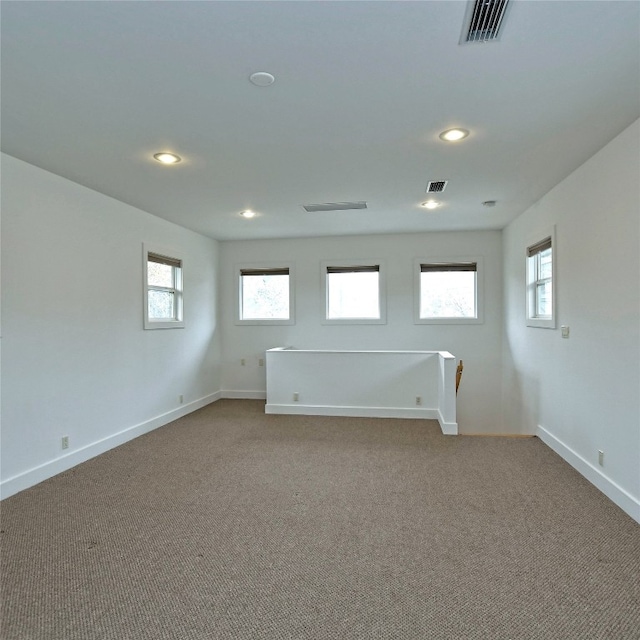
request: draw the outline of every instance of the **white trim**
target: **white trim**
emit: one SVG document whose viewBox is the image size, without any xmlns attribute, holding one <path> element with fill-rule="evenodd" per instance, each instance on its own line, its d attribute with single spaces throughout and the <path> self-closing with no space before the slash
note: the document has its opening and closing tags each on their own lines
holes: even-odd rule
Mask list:
<svg viewBox="0 0 640 640">
<path fill-rule="evenodd" d="M 440 324 L 455 325 L 484 324 L 484 261 L 482 256 L 471 256 L 433 255 L 432 256 L 414 259 L 414 282 L 413 286 L 414 300 L 413 308 L 414 324 Z M 421 264 L 436 264 L 438 263 L 476 263 L 475 296 L 476 315 L 471 317 L 420 318 L 421 299 Z"/>
<path fill-rule="evenodd" d="M 554 451 L 618 506 L 637 522 L 640 523 L 640 501 L 605 475 L 596 467 L 544 428 L 538 425 L 535 435 Z"/>
<path fill-rule="evenodd" d="M 555 224 L 535 234 L 531 235 L 525 249 L 526 266 L 525 271 L 525 275 L 526 279 L 525 284 L 526 306 L 525 310 L 526 326 L 535 328 L 556 329 L 557 307 L 557 286 L 558 282 L 557 273 L 557 245 L 556 241 Z M 539 318 L 532 314 L 532 309 L 535 309 L 535 300 L 531 288 L 531 264 L 532 258 L 528 256 L 528 249 L 538 244 L 547 238 L 551 238 L 551 257 L 552 273 L 551 277 L 552 293 L 552 311 L 551 318 Z"/>
<path fill-rule="evenodd" d="M 458 422 L 446 422 L 440 411 L 441 410 L 437 410 L 437 419 L 440 425 L 443 435 L 458 435 Z"/>
<path fill-rule="evenodd" d="M 143 326 L 145 330 L 168 329 L 184 328 L 184 259 L 177 257 L 178 253 L 173 249 L 162 247 L 148 243 L 143 243 Z M 180 262 L 180 267 L 176 274 L 177 280 L 175 284 L 176 290 L 176 297 L 177 313 L 178 319 L 174 320 L 150 320 L 148 310 L 148 294 L 149 290 L 148 281 L 148 258 L 149 254 L 154 254 L 171 258 Z"/>
<path fill-rule="evenodd" d="M 249 399 L 266 400 L 266 391 L 223 390 L 208 395 L 148 420 L 128 428 L 50 461 L 44 463 L 0 482 L 0 501 L 5 499 L 121 445 L 167 424 L 221 399 Z M 457 434 L 457 423 L 445 423 L 438 409 L 350 407 L 283 405 L 266 404 L 264 413 L 358 417 L 400 418 L 421 419 L 438 419 L 444 435 Z"/>
<path fill-rule="evenodd" d="M 265 412 L 310 415 L 437 419 L 444 434 L 457 436 L 455 384 L 456 370 L 456 359 L 447 351 L 398 351 L 302 350 L 291 347 L 279 347 L 266 350 L 267 368 L 267 401 Z M 350 405 L 349 401 L 366 402 L 369 395 L 363 394 L 336 397 L 333 393 L 339 371 L 336 366 L 345 367 L 352 358 L 342 359 L 337 366 L 333 354 L 341 356 L 360 355 L 381 356 L 397 354 L 426 355 L 425 362 L 437 355 L 436 370 L 430 373 L 434 375 L 437 386 L 437 397 L 432 396 L 434 389 L 428 388 L 430 401 L 416 408 L 396 396 L 385 406 L 371 406 L 386 397 L 382 390 L 383 383 L 375 382 L 380 393 L 372 397 L 371 404 L 359 405 Z M 304 376 L 305 389 L 298 387 L 297 378 Z M 303 403 L 288 400 L 298 397 L 305 398 Z M 384 363 L 375 365 L 380 372 L 384 371 Z M 283 386 L 297 385 L 284 391 Z M 317 368 L 317 374 L 312 373 Z"/>
<path fill-rule="evenodd" d="M 321 324 L 326 325 L 379 325 L 387 323 L 387 298 L 386 275 L 386 266 L 385 261 L 378 259 L 363 259 L 359 260 L 350 259 L 346 260 L 325 260 L 321 262 L 320 278 L 321 294 Z M 378 282 L 379 314 L 379 318 L 328 318 L 328 302 L 327 267 L 345 267 L 345 268 L 363 265 L 372 266 L 378 266 Z"/>
<path fill-rule="evenodd" d="M 252 390 L 223 390 L 219 392 L 221 399 L 247 399 L 266 400 L 266 391 Z"/>
<path fill-rule="evenodd" d="M 220 399 L 220 392 L 216 392 L 138 424 L 78 449 L 7 479 L 0 483 L 0 499 L 4 499 L 95 457 L 127 442 L 167 424 Z"/>
<path fill-rule="evenodd" d="M 291 325 L 295 325 L 295 263 L 290 261 L 262 261 L 258 262 L 248 262 L 236 263 L 234 266 L 234 281 L 235 301 L 234 324 L 238 326 Z M 287 268 L 289 272 L 289 318 L 267 319 L 242 319 L 241 314 L 241 270 L 244 269 L 264 269 Z"/>
<path fill-rule="evenodd" d="M 266 414 L 307 415 L 349 417 L 384 418 L 419 419 L 438 420 L 443 434 L 448 435 L 457 435 L 458 423 L 445 423 L 439 410 L 427 408 L 380 407 L 354 406 L 312 405 L 272 404 L 266 403 L 265 408 Z"/>
<path fill-rule="evenodd" d="M 413 408 L 392 407 L 347 406 L 325 405 L 277 404 L 269 403 L 265 405 L 265 413 L 274 414 L 307 415 L 353 417 L 396 418 L 419 419 L 438 419 L 438 410 L 426 408 L 417 409 Z"/>
</svg>

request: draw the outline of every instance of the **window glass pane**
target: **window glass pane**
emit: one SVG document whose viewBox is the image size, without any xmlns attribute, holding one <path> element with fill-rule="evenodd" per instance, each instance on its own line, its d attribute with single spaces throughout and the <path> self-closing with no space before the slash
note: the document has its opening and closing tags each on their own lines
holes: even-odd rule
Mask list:
<svg viewBox="0 0 640 640">
<path fill-rule="evenodd" d="M 244 275 L 241 279 L 241 319 L 289 319 L 289 275 Z"/>
<path fill-rule="evenodd" d="M 172 320 L 175 319 L 175 314 L 174 305 L 175 293 L 166 291 L 148 290 L 148 312 L 149 318 L 153 320 L 168 319 Z"/>
<path fill-rule="evenodd" d="M 552 257 L 551 248 L 550 248 L 538 254 L 539 264 L 539 273 L 538 278 L 541 279 L 552 278 Z"/>
<path fill-rule="evenodd" d="M 379 272 L 348 272 L 346 273 L 327 273 L 327 318 L 334 319 L 358 318 L 365 319 L 380 319 L 379 288 Z"/>
<path fill-rule="evenodd" d="M 536 284 L 536 317 L 551 317 L 552 313 L 552 281 L 547 281 L 545 282 L 540 282 Z"/>
<path fill-rule="evenodd" d="M 420 318 L 471 318 L 476 317 L 475 285 L 476 273 L 472 271 L 445 271 L 435 272 L 421 272 L 420 277 Z"/>
<path fill-rule="evenodd" d="M 555 229 L 551 229 L 549 235 L 535 243 L 528 246 L 526 252 L 527 257 L 526 268 L 527 272 L 526 303 L 526 311 L 527 325 L 532 327 L 547 328 L 555 328 L 554 290 L 553 281 L 556 276 L 553 265 L 555 240 L 554 241 Z"/>
<path fill-rule="evenodd" d="M 174 271 L 175 267 L 169 265 L 158 263 L 159 262 L 148 261 L 147 267 L 148 279 L 148 286 L 154 286 L 172 288 L 174 287 Z"/>
</svg>

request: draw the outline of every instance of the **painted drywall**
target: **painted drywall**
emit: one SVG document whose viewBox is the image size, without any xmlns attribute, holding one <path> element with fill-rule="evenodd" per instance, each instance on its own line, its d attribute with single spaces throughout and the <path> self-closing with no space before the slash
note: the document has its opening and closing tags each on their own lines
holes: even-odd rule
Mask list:
<svg viewBox="0 0 640 640">
<path fill-rule="evenodd" d="M 450 435 L 458 434 L 455 409 L 456 360 L 449 352 L 402 351 L 302 350 L 287 348 L 276 348 L 266 351 L 267 413 L 308 415 L 411 418 L 409 419 L 438 419 L 443 433 Z"/>
<path fill-rule="evenodd" d="M 505 293 L 504 418 L 506 430 L 537 434 L 640 521 L 640 271 L 639 252 L 640 192 L 637 184 L 640 173 L 640 121 L 635 122 L 504 230 L 504 271 Z M 555 224 L 556 236 L 556 261 L 557 329 L 542 329 L 525 326 L 525 248 L 535 234 Z M 570 338 L 562 339 L 560 325 L 570 326 Z M 598 450 L 604 451 L 604 465 L 598 463 Z"/>
<path fill-rule="evenodd" d="M 2 154 L 2 490 L 6 496 L 189 411 L 213 399 L 220 388 L 220 339 L 217 317 L 218 242 L 207 238 L 11 157 Z M 184 329 L 143 330 L 142 242 L 168 248 L 184 261 Z M 69 450 L 61 450 L 61 436 L 69 436 Z"/>
<path fill-rule="evenodd" d="M 457 403 L 457 416 L 460 433 L 494 433 L 500 431 L 502 332 L 502 240 L 500 231 L 480 231 L 399 235 L 383 235 L 221 242 L 221 325 L 224 338 L 222 353 L 224 366 L 223 395 L 242 397 L 265 397 L 265 367 L 258 366 L 266 349 L 291 345 L 299 349 L 444 350 L 463 360 L 465 367 Z M 414 259 L 435 257 L 474 256 L 484 259 L 484 323 L 472 325 L 427 325 L 414 323 Z M 323 325 L 323 304 L 321 290 L 321 262 L 328 261 L 358 261 L 383 260 L 386 269 L 387 324 L 351 325 Z M 249 263 L 275 264 L 279 262 L 292 264 L 295 292 L 295 325 L 251 326 L 235 324 L 236 299 L 235 288 L 237 266 Z"/>
</svg>

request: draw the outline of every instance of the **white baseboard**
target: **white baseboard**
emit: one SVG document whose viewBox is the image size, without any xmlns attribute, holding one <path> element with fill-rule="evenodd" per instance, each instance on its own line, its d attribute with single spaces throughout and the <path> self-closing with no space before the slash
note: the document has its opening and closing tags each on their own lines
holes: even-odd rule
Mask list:
<svg viewBox="0 0 640 640">
<path fill-rule="evenodd" d="M 67 454 L 33 468 L 0 482 L 0 499 L 4 499 L 41 482 L 133 439 L 160 427 L 222 398 L 221 392 L 217 392 L 186 404 L 142 423 L 133 426 L 78 449 L 71 451 Z"/>
<path fill-rule="evenodd" d="M 437 414 L 437 419 L 440 425 L 443 435 L 458 435 L 458 422 L 446 422 L 443 417 L 440 411 L 438 409 Z"/>
<path fill-rule="evenodd" d="M 458 423 L 445 422 L 439 410 L 427 408 L 385 407 L 350 406 L 283 404 L 266 403 L 265 413 L 272 414 L 309 415 L 353 417 L 393 418 L 410 419 L 437 419 L 444 435 L 458 435 Z"/>
<path fill-rule="evenodd" d="M 224 390 L 220 392 L 220 397 L 223 399 L 251 399 L 266 400 L 266 391 L 255 391 L 233 390 Z"/>
<path fill-rule="evenodd" d="M 640 523 L 640 501 L 605 475 L 597 468 L 539 424 L 535 435 L 560 456 L 625 512 L 637 522 Z"/>
<path fill-rule="evenodd" d="M 353 406 L 314 405 L 294 404 L 282 404 L 266 403 L 265 413 L 274 414 L 312 415 L 329 416 L 356 417 L 393 418 L 426 419 L 439 419 L 437 410 L 425 408 L 379 407 Z"/>
<path fill-rule="evenodd" d="M 222 390 L 189 403 L 139 424 L 127 428 L 114 434 L 37 466 L 0 482 L 0 500 L 7 498 L 88 460 L 199 409 L 220 399 L 266 399 L 266 391 L 250 391 Z M 444 434 L 457 434 L 457 423 L 444 423 L 438 409 L 419 408 L 347 407 L 298 405 L 282 405 L 266 404 L 265 413 L 280 414 L 315 415 L 355 417 L 428 419 L 437 419 Z"/>
</svg>

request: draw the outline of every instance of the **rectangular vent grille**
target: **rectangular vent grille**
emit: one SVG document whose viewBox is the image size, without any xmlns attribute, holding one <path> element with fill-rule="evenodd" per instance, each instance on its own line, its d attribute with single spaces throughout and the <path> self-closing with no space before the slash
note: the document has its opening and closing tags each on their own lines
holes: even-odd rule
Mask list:
<svg viewBox="0 0 640 640">
<path fill-rule="evenodd" d="M 477 42 L 481 43 L 491 41 L 498 39 L 499 33 L 507 7 L 509 0 L 470 0 L 464 25 L 462 42 Z"/>
<path fill-rule="evenodd" d="M 444 191 L 449 181 L 443 180 L 438 181 L 430 181 L 427 186 L 426 191 L 428 193 L 439 193 Z"/>
<path fill-rule="evenodd" d="M 336 211 L 360 209 L 366 209 L 368 204 L 364 201 L 360 201 L 356 202 L 346 202 L 332 203 L 314 204 L 302 205 L 307 212 L 319 212 Z"/>
</svg>

